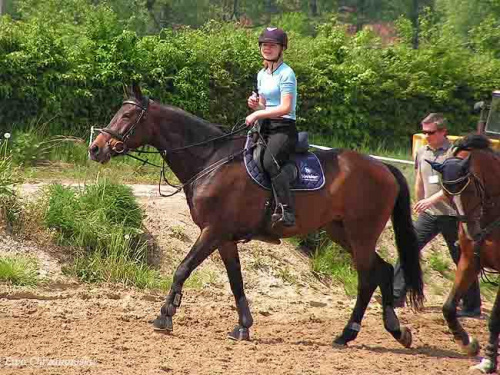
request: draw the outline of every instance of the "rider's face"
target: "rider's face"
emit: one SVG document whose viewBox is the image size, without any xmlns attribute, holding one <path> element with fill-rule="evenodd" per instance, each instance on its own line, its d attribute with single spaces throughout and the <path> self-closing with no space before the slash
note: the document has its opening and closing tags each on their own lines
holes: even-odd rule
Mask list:
<svg viewBox="0 0 500 375">
<path fill-rule="evenodd" d="M 279 56 L 282 48 L 281 45 L 273 43 L 262 43 L 261 46 L 261 53 L 265 60 L 274 60 L 278 59 Z"/>
</svg>

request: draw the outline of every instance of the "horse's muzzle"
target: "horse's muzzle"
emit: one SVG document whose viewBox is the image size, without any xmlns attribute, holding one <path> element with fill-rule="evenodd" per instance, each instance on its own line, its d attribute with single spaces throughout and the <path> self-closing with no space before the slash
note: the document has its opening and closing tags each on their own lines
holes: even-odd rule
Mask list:
<svg viewBox="0 0 500 375">
<path fill-rule="evenodd" d="M 106 146 L 102 148 L 98 145 L 94 143 L 90 146 L 88 150 L 89 158 L 94 161 L 104 164 L 108 162 L 110 160 L 111 156 L 111 155 L 107 146 Z"/>
</svg>

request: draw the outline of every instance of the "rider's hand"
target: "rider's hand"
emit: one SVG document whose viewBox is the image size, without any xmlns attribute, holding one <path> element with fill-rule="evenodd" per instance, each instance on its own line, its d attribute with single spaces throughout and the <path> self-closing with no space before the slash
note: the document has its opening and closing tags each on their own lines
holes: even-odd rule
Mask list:
<svg viewBox="0 0 500 375">
<path fill-rule="evenodd" d="M 258 119 L 257 111 L 247 116 L 245 121 L 248 126 L 252 126 Z"/>
<path fill-rule="evenodd" d="M 247 104 L 248 102 L 248 107 L 254 110 L 258 110 L 260 107 L 259 98 L 254 92 L 248 99 Z"/>
</svg>

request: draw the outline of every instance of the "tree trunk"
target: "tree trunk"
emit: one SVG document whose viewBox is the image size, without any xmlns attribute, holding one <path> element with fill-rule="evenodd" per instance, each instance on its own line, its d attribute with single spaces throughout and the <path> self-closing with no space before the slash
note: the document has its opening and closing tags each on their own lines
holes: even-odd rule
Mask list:
<svg viewBox="0 0 500 375">
<path fill-rule="evenodd" d="M 419 5 L 420 7 L 419 0 L 412 0 L 411 20 L 413 27 L 413 37 L 412 44 L 414 49 L 418 49 L 419 43 L 419 14 L 420 12 Z"/>
<path fill-rule="evenodd" d="M 0 0 L 0 16 L 4 14 L 4 1 L 6 0 Z"/>
<path fill-rule="evenodd" d="M 233 11 L 232 18 L 237 21 L 238 19 L 239 21 L 239 7 L 238 0 L 234 0 L 233 3 Z"/>
<path fill-rule="evenodd" d="M 312 17 L 314 17 L 318 16 L 317 1 L 318 0 L 310 0 L 309 2 L 310 8 L 310 12 Z"/>
<path fill-rule="evenodd" d="M 357 2 L 356 17 L 356 31 L 361 31 L 365 23 L 366 7 L 366 0 L 358 0 Z"/>
</svg>

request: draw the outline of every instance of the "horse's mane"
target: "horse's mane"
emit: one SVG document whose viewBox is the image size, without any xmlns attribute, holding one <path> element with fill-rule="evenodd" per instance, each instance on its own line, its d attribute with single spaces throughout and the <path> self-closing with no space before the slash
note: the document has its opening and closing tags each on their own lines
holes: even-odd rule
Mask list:
<svg viewBox="0 0 500 375">
<path fill-rule="evenodd" d="M 161 103 L 153 98 L 144 96 L 141 101 L 134 96 L 130 96 L 127 100 L 135 101 L 136 102 L 144 107 L 147 107 L 146 101 L 151 99 L 155 101 L 162 109 L 168 111 L 172 113 L 176 113 L 182 117 L 188 119 L 197 125 L 197 126 L 207 128 L 207 129 L 219 131 L 223 133 L 227 132 L 227 130 L 224 126 L 217 124 L 209 122 L 197 116 L 178 107 Z"/>
<path fill-rule="evenodd" d="M 471 134 L 459 140 L 455 144 L 455 149 L 453 153 L 455 156 L 459 152 L 464 150 L 468 151 L 477 150 L 486 150 L 493 151 L 491 148 L 491 142 L 486 136 L 478 134 Z"/>
<path fill-rule="evenodd" d="M 179 114 L 188 119 L 197 125 L 197 126 L 210 128 L 219 130 L 223 133 L 225 128 L 221 125 L 209 122 L 197 116 L 178 107 L 172 106 L 173 105 L 160 104 L 163 108 L 171 112 Z"/>
</svg>

